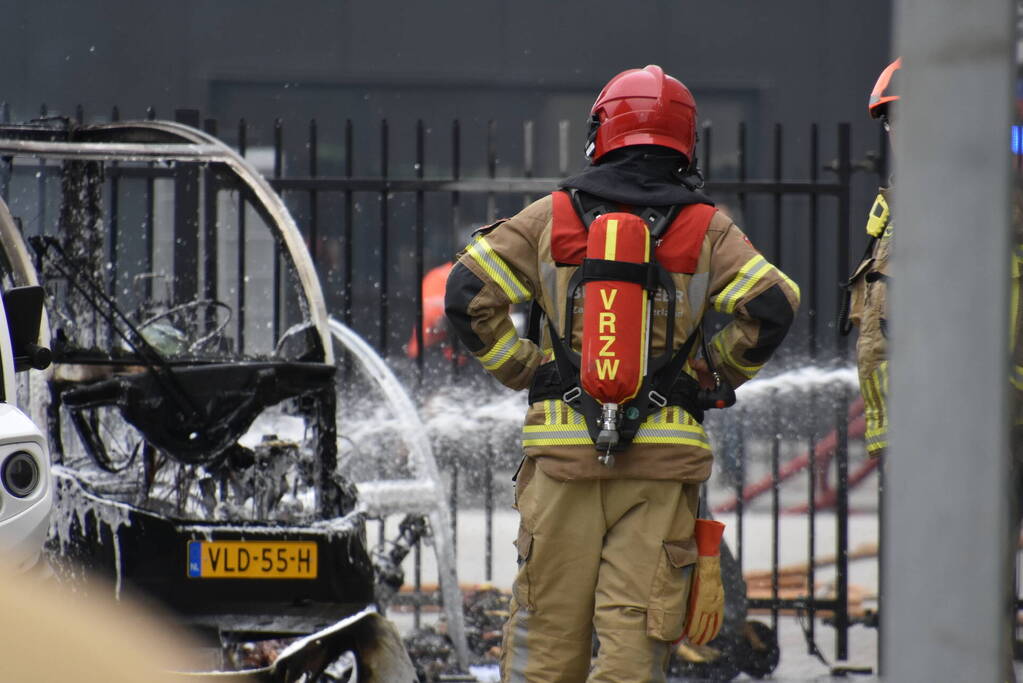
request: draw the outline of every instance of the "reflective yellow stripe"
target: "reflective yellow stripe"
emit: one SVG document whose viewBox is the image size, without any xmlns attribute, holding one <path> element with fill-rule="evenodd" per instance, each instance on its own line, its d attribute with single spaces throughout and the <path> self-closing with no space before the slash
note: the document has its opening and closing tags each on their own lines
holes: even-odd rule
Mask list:
<svg viewBox="0 0 1023 683">
<path fill-rule="evenodd" d="M 633 442 L 638 444 L 647 443 L 654 443 L 688 445 L 709 449 L 710 445 L 702 426 L 692 421 L 692 424 L 687 423 L 670 423 L 653 425 L 648 419 L 638 430 Z"/>
<path fill-rule="evenodd" d="M 743 265 L 736 277 L 716 296 L 711 301 L 718 312 L 732 313 L 740 300 L 765 275 L 774 268 L 758 253 Z"/>
<path fill-rule="evenodd" d="M 618 221 L 614 219 L 608 219 L 607 224 L 605 242 L 605 249 L 604 258 L 607 260 L 615 260 L 616 256 L 616 247 L 617 237 Z"/>
<path fill-rule="evenodd" d="M 793 291 L 796 297 L 797 301 L 801 298 L 801 292 L 800 288 L 797 283 L 790 278 L 782 271 L 778 270 L 777 272 L 783 280 Z"/>
<path fill-rule="evenodd" d="M 1023 391 L 1023 366 L 1015 365 L 1012 372 L 1011 381 L 1012 385 L 1017 389 Z"/>
<path fill-rule="evenodd" d="M 730 366 L 748 378 L 754 377 L 763 366 L 763 364 L 755 365 L 743 365 L 737 361 L 726 347 L 723 340 L 723 336 L 719 334 L 712 339 L 712 344 L 718 351 L 722 359 Z"/>
<path fill-rule="evenodd" d="M 1017 333 L 1020 319 L 1023 314 L 1020 310 L 1020 285 L 1021 273 L 1023 273 L 1023 247 L 1017 246 L 1013 250 L 1011 271 L 1012 275 L 1012 281 L 1010 289 L 1010 351 L 1015 352 L 1017 341 Z"/>
<path fill-rule="evenodd" d="M 493 249 L 484 237 L 480 237 L 467 248 L 467 252 L 484 270 L 491 279 L 498 284 L 505 293 L 511 303 L 520 303 L 532 299 L 529 291 L 513 273 L 509 266 Z"/>
<path fill-rule="evenodd" d="M 511 358 L 521 346 L 521 341 L 518 337 L 516 331 L 513 329 L 501 337 L 487 353 L 480 357 L 480 361 L 487 370 L 494 370 L 500 367 Z"/>
<path fill-rule="evenodd" d="M 586 427 L 583 423 L 582 425 L 524 425 L 522 435 L 524 447 L 550 445 L 593 445 Z"/>
<path fill-rule="evenodd" d="M 689 414 L 674 406 L 668 406 L 653 413 L 638 429 L 632 443 L 688 445 L 709 450 L 710 445 L 704 429 Z M 547 403 L 556 404 L 560 408 L 564 403 L 557 400 L 545 402 L 544 415 L 547 423 L 542 425 L 525 425 L 522 432 L 523 446 L 556 446 L 593 445 L 583 415 L 566 405 L 570 423 L 554 422 L 561 411 L 547 408 Z M 674 416 L 675 422 L 667 421 Z"/>
<path fill-rule="evenodd" d="M 861 384 L 861 390 L 864 400 L 864 412 L 866 424 L 866 430 L 865 439 L 868 452 L 871 453 L 887 446 L 887 423 L 886 400 L 888 388 L 888 361 L 883 361 Z"/>
<path fill-rule="evenodd" d="M 866 444 L 867 452 L 871 454 L 888 447 L 886 431 L 878 434 L 866 434 Z"/>
</svg>

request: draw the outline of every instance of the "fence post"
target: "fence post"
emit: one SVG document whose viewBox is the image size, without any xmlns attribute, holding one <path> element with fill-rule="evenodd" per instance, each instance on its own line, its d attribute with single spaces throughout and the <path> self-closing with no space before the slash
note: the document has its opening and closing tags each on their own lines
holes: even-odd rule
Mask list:
<svg viewBox="0 0 1023 683">
<path fill-rule="evenodd" d="M 246 202 L 243 192 L 238 192 L 238 215 L 237 223 L 238 241 L 236 258 L 237 280 L 236 306 L 237 326 L 237 345 L 238 353 L 243 354 L 245 345 L 245 320 L 246 286 Z M 238 124 L 238 154 L 244 158 L 247 152 L 247 123 L 243 117 Z"/>
<path fill-rule="evenodd" d="M 276 344 L 280 340 L 281 330 L 282 307 L 281 286 L 282 282 L 281 263 L 282 256 L 280 241 L 275 239 L 273 252 L 272 301 L 273 312 L 272 319 L 273 343 Z M 278 180 L 283 177 L 283 122 L 281 118 L 276 118 L 273 125 L 274 141 L 273 179 Z M 283 199 L 283 191 L 281 193 Z"/>
<path fill-rule="evenodd" d="M 380 254 L 381 264 L 379 272 L 379 352 L 383 357 L 387 358 L 388 340 L 388 330 L 389 302 L 388 298 L 389 272 L 388 256 L 389 252 L 389 194 L 386 182 L 389 174 L 389 129 L 387 119 L 382 119 L 381 124 L 380 152 L 381 156 L 381 177 L 384 181 L 379 200 L 380 204 Z"/>
<path fill-rule="evenodd" d="M 836 488 L 836 609 L 834 618 L 836 633 L 836 659 L 844 660 L 848 659 L 848 629 L 849 625 L 848 606 L 848 415 L 849 399 L 847 390 L 843 386 L 839 391 L 835 414 L 837 438 L 835 456 L 837 481 Z M 844 274 L 849 268 L 851 159 L 851 127 L 849 123 L 841 123 L 838 127 L 838 158 L 837 179 L 841 189 L 838 196 L 838 226 L 837 247 L 838 272 Z M 838 357 L 844 360 L 847 356 L 848 338 L 838 332 L 836 343 Z"/>
<path fill-rule="evenodd" d="M 178 164 L 174 179 L 174 198 L 173 295 L 175 304 L 193 301 L 198 297 L 199 211 L 199 195 L 198 170 L 194 164 Z M 190 109 L 180 109 L 175 111 L 175 121 L 196 128 L 200 126 L 200 116 L 198 110 Z"/>
</svg>

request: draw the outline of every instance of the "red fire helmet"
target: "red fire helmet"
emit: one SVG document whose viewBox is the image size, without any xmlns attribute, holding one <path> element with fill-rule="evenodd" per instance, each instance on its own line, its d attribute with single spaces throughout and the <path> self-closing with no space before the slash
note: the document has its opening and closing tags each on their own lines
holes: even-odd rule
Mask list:
<svg viewBox="0 0 1023 683">
<path fill-rule="evenodd" d="M 886 113 L 890 102 L 898 101 L 901 98 L 897 95 L 892 95 L 888 90 L 894 73 L 901 68 L 902 64 L 901 56 L 883 70 L 878 78 L 869 98 L 868 105 L 868 110 L 872 118 L 877 118 Z"/>
<path fill-rule="evenodd" d="M 591 130 L 586 153 L 594 163 L 611 150 L 632 145 L 660 145 L 679 151 L 691 160 L 695 142 L 696 110 L 695 100 L 689 90 L 678 80 L 665 74 L 659 66 L 650 65 L 642 69 L 629 69 L 611 79 L 599 94 L 591 110 Z"/>
</svg>

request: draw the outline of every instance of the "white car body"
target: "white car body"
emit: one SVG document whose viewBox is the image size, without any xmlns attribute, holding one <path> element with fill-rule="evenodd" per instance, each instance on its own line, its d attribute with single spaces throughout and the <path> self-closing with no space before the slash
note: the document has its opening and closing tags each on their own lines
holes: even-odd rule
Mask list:
<svg viewBox="0 0 1023 683">
<path fill-rule="evenodd" d="M 0 298 L 0 376 L 3 395 L 0 404 L 0 564 L 18 571 L 30 569 L 39 559 L 48 529 L 53 502 L 53 487 L 47 443 L 38 427 L 14 403 L 16 394 L 14 357 L 6 314 Z M 39 477 L 30 491 L 11 491 L 3 474 L 8 464 L 27 455 L 34 463 Z"/>
</svg>

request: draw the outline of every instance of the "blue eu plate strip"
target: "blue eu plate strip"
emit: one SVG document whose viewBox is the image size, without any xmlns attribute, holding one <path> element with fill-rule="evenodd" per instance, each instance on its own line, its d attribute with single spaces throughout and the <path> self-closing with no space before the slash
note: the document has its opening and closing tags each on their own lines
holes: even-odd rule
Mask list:
<svg viewBox="0 0 1023 683">
<path fill-rule="evenodd" d="M 188 577 L 201 577 L 201 541 L 189 541 L 188 546 Z"/>
</svg>

